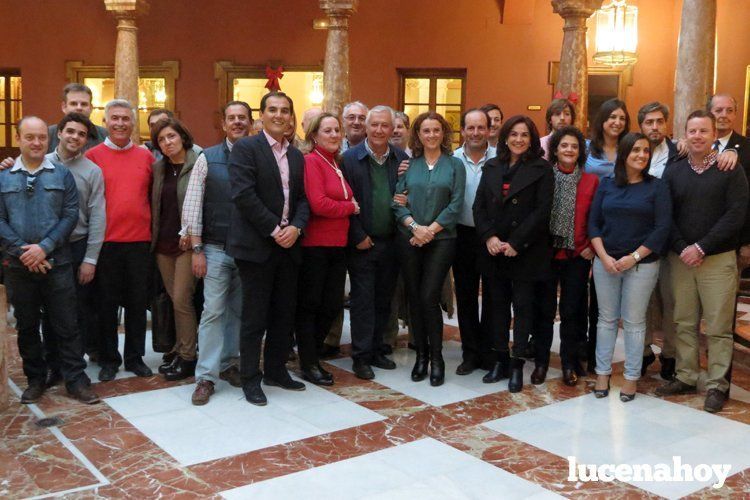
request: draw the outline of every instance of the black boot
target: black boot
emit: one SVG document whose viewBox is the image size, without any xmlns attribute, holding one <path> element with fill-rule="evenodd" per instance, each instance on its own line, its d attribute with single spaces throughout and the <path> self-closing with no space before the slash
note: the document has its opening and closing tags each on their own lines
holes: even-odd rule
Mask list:
<svg viewBox="0 0 750 500">
<path fill-rule="evenodd" d="M 422 350 L 418 350 L 416 354 L 416 361 L 412 371 L 411 376 L 412 381 L 418 382 L 424 380 L 427 375 L 428 365 L 429 359 L 426 351 Z"/>
<path fill-rule="evenodd" d="M 491 369 L 482 379 L 483 383 L 495 383 L 503 379 L 509 378 L 509 353 L 507 352 L 500 352 L 496 353 L 495 361 Z"/>
<path fill-rule="evenodd" d="M 432 353 L 430 363 L 430 382 L 431 386 L 439 386 L 444 383 L 445 373 L 445 364 L 441 352 L 435 352 L 437 353 Z"/>
<path fill-rule="evenodd" d="M 519 358 L 513 358 L 511 361 L 510 375 L 508 384 L 508 388 L 509 392 L 514 393 L 520 392 L 523 387 L 523 372 L 524 360 Z"/>
</svg>

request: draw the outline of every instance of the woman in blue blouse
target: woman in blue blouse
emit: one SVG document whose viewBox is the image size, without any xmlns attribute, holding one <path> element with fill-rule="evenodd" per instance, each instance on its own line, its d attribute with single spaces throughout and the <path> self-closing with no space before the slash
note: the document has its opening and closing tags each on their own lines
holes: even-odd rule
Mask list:
<svg viewBox="0 0 750 500">
<path fill-rule="evenodd" d="M 620 399 L 625 402 L 634 400 L 641 369 L 647 305 L 658 277 L 659 255 L 665 248 L 671 224 L 671 202 L 666 183 L 648 174 L 651 154 L 648 138 L 640 133 L 629 133 L 619 143 L 613 177 L 603 177 L 593 202 L 589 222 L 589 235 L 597 256 L 594 262 L 593 271 L 599 307 L 596 350 L 596 397 L 607 397 L 609 390 L 609 381 L 612 370 L 611 365 L 618 329 L 618 319 L 623 320 L 626 357 L 624 371 L 625 380 L 620 393 Z"/>
<path fill-rule="evenodd" d="M 434 112 L 427 112 L 418 116 L 413 123 L 409 144 L 413 155 L 408 169 L 400 178 L 396 187 L 396 193 L 408 193 L 408 205 L 403 206 L 394 201 L 392 206 L 399 224 L 400 231 L 397 240 L 410 313 L 410 329 L 413 333 L 418 356 L 411 375 L 412 381 L 420 381 L 427 377 L 428 359 L 430 366 L 430 384 L 437 387 L 444 382 L 445 369 L 442 354 L 442 341 L 443 323 L 440 302 L 441 289 L 454 257 L 457 219 L 463 205 L 465 182 L 465 170 L 461 161 L 452 156 L 451 142 L 452 134 L 450 124 L 440 115 Z"/>
</svg>

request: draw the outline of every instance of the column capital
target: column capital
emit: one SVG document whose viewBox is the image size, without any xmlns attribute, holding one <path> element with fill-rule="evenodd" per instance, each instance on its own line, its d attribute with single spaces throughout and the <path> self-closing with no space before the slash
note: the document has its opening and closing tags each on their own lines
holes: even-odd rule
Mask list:
<svg viewBox="0 0 750 500">
<path fill-rule="evenodd" d="M 103 0 L 107 11 L 112 12 L 115 18 L 127 18 L 134 19 L 138 16 L 147 14 L 150 8 L 149 0 Z"/>
<path fill-rule="evenodd" d="M 565 19 L 574 17 L 587 19 L 597 10 L 602 6 L 603 0 L 551 0 L 553 12 L 558 14 Z"/>
<path fill-rule="evenodd" d="M 320 8 L 322 10 L 330 17 L 349 17 L 357 11 L 359 0 L 319 0 Z"/>
</svg>

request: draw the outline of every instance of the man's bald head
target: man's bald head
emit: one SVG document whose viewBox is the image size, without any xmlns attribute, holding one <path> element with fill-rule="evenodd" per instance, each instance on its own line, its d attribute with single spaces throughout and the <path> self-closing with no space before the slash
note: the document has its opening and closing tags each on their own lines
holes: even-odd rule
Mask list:
<svg viewBox="0 0 750 500">
<path fill-rule="evenodd" d="M 301 123 L 303 131 L 306 133 L 308 127 L 314 119 L 323 113 L 322 109 L 318 107 L 315 107 L 308 109 L 304 112 Z"/>
</svg>

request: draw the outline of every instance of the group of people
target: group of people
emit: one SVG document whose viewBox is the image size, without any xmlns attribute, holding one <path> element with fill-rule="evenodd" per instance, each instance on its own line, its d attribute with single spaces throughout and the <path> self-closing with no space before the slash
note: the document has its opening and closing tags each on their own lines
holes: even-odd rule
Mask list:
<svg viewBox="0 0 750 500">
<path fill-rule="evenodd" d="M 688 118 L 684 139 L 675 144 L 667 136 L 668 107 L 654 101 L 638 111 L 639 132 L 630 132 L 630 116 L 622 100 L 605 101 L 592 124 L 589 141 L 575 126 L 575 107 L 564 99 L 553 100 L 546 113 L 547 133 L 543 138 L 528 115 L 505 118 L 496 104 L 464 111 L 459 122 L 463 145 L 454 151 L 450 122 L 432 110 L 413 119 L 384 105 L 369 108 L 359 101 L 345 105 L 341 117 L 314 107 L 302 115 L 303 139 L 297 138 L 293 99 L 279 90 L 267 93 L 260 102 L 260 130 L 253 134 L 253 114 L 247 102 L 231 101 L 223 108 L 222 142 L 202 150 L 185 125 L 166 109 L 149 114 L 150 142 L 141 147 L 132 142 L 135 114 L 130 102 L 116 98 L 105 105 L 104 129 L 91 123 L 91 90 L 73 83 L 63 89 L 62 121 L 50 127 L 37 117 L 26 116 L 17 124 L 20 157 L 3 161 L 0 177 L 0 240 L 4 253 L 5 280 L 17 320 L 18 344 L 28 385 L 20 401 L 35 403 L 48 387 L 64 381 L 70 396 L 87 403 L 99 401 L 85 373 L 85 354 L 100 365 L 99 381 L 113 381 L 120 366 L 144 378 L 153 374 L 143 361 L 152 268 L 156 268 L 173 305 L 176 339 L 159 370 L 168 381 L 195 376 L 194 405 L 207 404 L 220 379 L 241 388 L 250 404 L 267 404 L 262 384 L 300 392 L 306 385 L 290 376 L 286 364 L 296 343 L 302 379 L 329 387 L 335 379 L 318 361 L 331 349 L 330 338 L 343 308 L 347 272 L 351 284 L 350 307 L 353 371 L 360 379 L 374 379 L 375 369 L 395 369 L 388 332 L 397 280 L 403 278 L 411 342 L 417 354 L 410 378 L 439 386 L 445 381 L 441 295 L 446 278 L 453 269 L 463 358 L 455 373 L 461 377 L 483 368 L 485 384 L 507 379 L 510 392 L 523 390 L 525 361 L 534 361 L 531 384 L 545 382 L 558 306 L 563 383 L 573 386 L 588 371 L 597 374 L 594 395 L 607 397 L 619 320 L 623 323 L 626 356 L 621 401 L 634 400 L 639 379 L 654 361 L 653 334 L 662 335 L 660 395 L 694 393 L 699 373 L 698 324 L 705 317 L 709 361 L 705 410 L 721 411 L 729 385 L 737 259 L 747 256 L 750 239 L 746 169 L 750 169 L 750 142 L 732 130 L 737 101 L 720 93 Z M 118 351 L 119 307 L 124 307 L 124 351 Z M 198 279 L 203 279 L 203 310 L 198 315 L 194 299 Z"/>
</svg>

